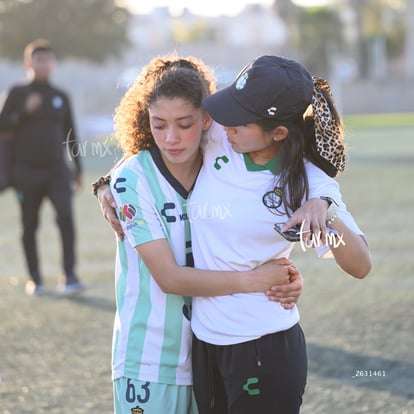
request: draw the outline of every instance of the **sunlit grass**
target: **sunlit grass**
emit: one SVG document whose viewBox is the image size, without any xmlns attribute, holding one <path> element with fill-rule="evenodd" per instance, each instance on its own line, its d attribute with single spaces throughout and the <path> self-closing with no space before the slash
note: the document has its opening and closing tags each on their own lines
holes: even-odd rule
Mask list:
<svg viewBox="0 0 414 414">
<path fill-rule="evenodd" d="M 366 280 L 356 280 L 344 274 L 333 261 L 317 259 L 312 249 L 304 253 L 297 245 L 291 257 L 305 278 L 304 291 L 299 303 L 302 325 L 307 339 L 309 356 L 309 378 L 302 414 L 351 413 L 366 412 L 380 414 L 411 412 L 414 407 L 412 396 L 412 375 L 410 380 L 408 371 L 413 369 L 414 347 L 412 308 L 414 301 L 414 221 L 412 215 L 414 204 L 414 120 L 412 114 L 346 116 L 346 143 L 348 150 L 348 166 L 338 179 L 345 202 L 368 239 L 373 259 L 373 268 Z M 90 288 L 77 300 L 61 300 L 55 297 L 30 300 L 23 293 L 26 277 L 20 244 L 19 210 L 14 194 L 10 191 L 0 194 L 0 314 L 5 315 L 0 323 L 1 383 L 0 391 L 1 413 L 46 412 L 58 414 L 100 412 L 113 413 L 110 374 L 110 347 L 114 308 L 113 273 L 114 269 L 115 237 L 103 218 L 96 200 L 90 193 L 90 182 L 107 171 L 119 155 L 114 151 L 101 158 L 98 153 L 85 153 L 84 189 L 74 200 L 77 234 L 78 270 L 81 278 Z M 60 243 L 50 204 L 46 202 L 42 211 L 39 233 L 40 256 L 48 287 L 53 289 L 60 270 Z M 358 382 L 352 378 L 356 370 L 386 370 L 386 376 Z"/>
<path fill-rule="evenodd" d="M 373 114 L 351 115 L 344 117 L 344 121 L 346 126 L 352 128 L 370 128 L 389 127 L 393 127 L 414 126 L 414 112 L 408 112 L 406 113 L 395 113 Z"/>
</svg>

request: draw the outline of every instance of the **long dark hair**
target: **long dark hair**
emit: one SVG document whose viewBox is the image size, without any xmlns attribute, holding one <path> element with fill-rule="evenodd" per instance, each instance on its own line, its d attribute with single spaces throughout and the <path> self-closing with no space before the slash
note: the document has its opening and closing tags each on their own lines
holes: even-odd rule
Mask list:
<svg viewBox="0 0 414 414">
<path fill-rule="evenodd" d="M 317 148 L 315 138 L 314 119 L 311 104 L 303 115 L 289 121 L 276 120 L 264 118 L 254 122 L 266 132 L 269 132 L 279 126 L 285 126 L 288 130 L 288 136 L 280 142 L 279 152 L 281 160 L 281 170 L 277 186 L 283 190 L 281 195 L 284 208 L 286 212 L 289 216 L 303 204 L 303 200 L 307 200 L 309 196 L 309 183 L 305 166 L 305 158 L 321 169 L 328 175 L 332 177 L 336 176 L 338 171 L 336 167 L 320 155 Z M 321 90 L 328 104 L 331 115 L 338 123 L 342 127 L 342 122 L 331 95 L 324 90 Z M 327 137 L 331 131 L 326 131 Z"/>
<path fill-rule="evenodd" d="M 266 132 L 270 132 L 275 128 L 282 125 L 288 128 L 288 136 L 283 140 L 279 142 L 279 151 L 281 162 L 281 170 L 277 186 L 283 190 L 281 195 L 284 208 L 288 215 L 298 209 L 302 204 L 302 200 L 308 198 L 309 190 L 309 185 L 304 162 L 305 146 L 305 126 L 303 118 L 298 119 L 285 122 L 278 120 L 264 119 L 254 122 L 258 125 Z"/>
</svg>

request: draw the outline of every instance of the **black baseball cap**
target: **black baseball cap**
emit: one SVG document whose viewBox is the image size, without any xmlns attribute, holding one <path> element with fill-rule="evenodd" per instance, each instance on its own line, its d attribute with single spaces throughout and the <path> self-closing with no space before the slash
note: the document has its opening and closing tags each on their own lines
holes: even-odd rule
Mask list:
<svg viewBox="0 0 414 414">
<path fill-rule="evenodd" d="M 258 121 L 263 118 L 287 121 L 294 119 L 302 115 L 311 103 L 313 92 L 313 82 L 311 74 L 303 65 L 289 58 L 269 55 L 264 55 L 255 59 L 245 66 L 231 85 L 207 97 L 203 102 L 205 108 L 212 118 L 217 122 L 225 126 L 236 126 Z"/>
</svg>

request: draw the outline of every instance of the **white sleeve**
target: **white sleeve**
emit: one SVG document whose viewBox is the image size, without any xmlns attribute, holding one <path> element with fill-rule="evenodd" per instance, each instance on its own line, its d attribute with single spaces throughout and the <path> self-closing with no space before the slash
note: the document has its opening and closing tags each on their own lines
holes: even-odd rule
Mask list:
<svg viewBox="0 0 414 414">
<path fill-rule="evenodd" d="M 112 175 L 110 189 L 117 205 L 116 209 L 121 225 L 128 240 L 133 247 L 154 240 L 166 237 L 163 227 L 155 209 L 153 197 L 147 188 L 147 182 L 144 176 L 130 168 L 131 163 L 127 163 L 120 166 Z"/>
<path fill-rule="evenodd" d="M 342 199 L 339 183 L 310 162 L 306 162 L 306 167 L 308 176 L 310 193 L 309 191 L 309 198 L 318 198 L 322 196 L 329 197 L 336 201 L 338 205 L 337 215 L 346 226 L 354 232 L 360 235 L 363 235 L 363 233 L 350 213 Z M 317 246 L 315 249 L 319 257 L 333 257 L 331 252 L 329 246 Z"/>
</svg>

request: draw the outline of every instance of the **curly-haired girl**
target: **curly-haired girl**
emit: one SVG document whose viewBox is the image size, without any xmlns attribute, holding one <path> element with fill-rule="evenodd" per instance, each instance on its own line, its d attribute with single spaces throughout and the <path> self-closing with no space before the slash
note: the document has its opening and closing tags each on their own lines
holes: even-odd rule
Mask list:
<svg viewBox="0 0 414 414">
<path fill-rule="evenodd" d="M 215 90 L 212 74 L 204 63 L 194 57 L 183 58 L 173 55 L 154 58 L 143 70 L 121 101 L 115 113 L 115 135 L 128 159 L 112 172 L 110 187 L 115 200 L 117 213 L 126 237 L 118 240 L 116 263 L 116 311 L 113 341 L 113 372 L 115 413 L 143 412 L 147 414 L 172 413 L 188 414 L 197 413 L 192 391 L 190 314 L 191 310 L 191 295 L 221 295 L 242 292 L 263 292 L 273 285 L 285 285 L 289 289 L 284 298 L 286 308 L 292 307 L 301 289 L 300 273 L 285 259 L 270 262 L 253 270 L 238 272 L 228 271 L 224 272 L 194 269 L 191 249 L 190 228 L 187 212 L 187 200 L 202 164 L 201 142 L 211 123 L 211 119 L 203 108 L 202 101 Z M 291 283 L 293 279 L 299 279 L 299 284 Z"/>
</svg>

